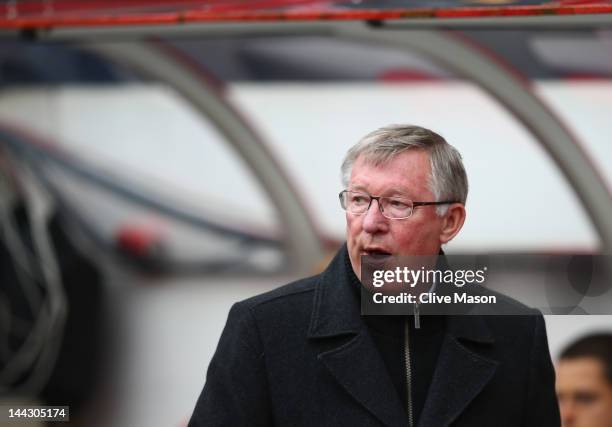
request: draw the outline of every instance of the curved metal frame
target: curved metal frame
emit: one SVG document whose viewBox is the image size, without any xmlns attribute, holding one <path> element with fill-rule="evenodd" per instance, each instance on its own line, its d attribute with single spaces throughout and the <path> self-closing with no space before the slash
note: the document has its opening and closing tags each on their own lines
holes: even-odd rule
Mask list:
<svg viewBox="0 0 612 427">
<path fill-rule="evenodd" d="M 322 250 L 319 236 L 312 221 L 295 192 L 266 149 L 264 144 L 239 115 L 211 88 L 189 69 L 174 61 L 150 44 L 143 41 L 122 42 L 117 43 L 109 42 L 86 44 L 85 48 L 96 51 L 138 70 L 144 74 L 167 83 L 193 105 L 195 109 L 210 119 L 244 161 L 249 165 L 278 210 L 289 255 L 289 260 L 294 263 L 289 266 L 296 273 L 310 274 L 321 258 Z"/>
</svg>

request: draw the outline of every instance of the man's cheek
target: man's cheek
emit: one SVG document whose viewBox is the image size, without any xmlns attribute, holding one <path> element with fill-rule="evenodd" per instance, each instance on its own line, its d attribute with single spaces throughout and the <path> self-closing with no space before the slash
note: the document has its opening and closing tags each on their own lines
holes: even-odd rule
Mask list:
<svg viewBox="0 0 612 427">
<path fill-rule="evenodd" d="M 352 236 L 356 238 L 359 234 L 360 230 L 360 227 L 358 218 L 354 218 L 353 216 L 349 217 L 348 213 L 347 216 L 347 237 L 348 237 Z"/>
</svg>

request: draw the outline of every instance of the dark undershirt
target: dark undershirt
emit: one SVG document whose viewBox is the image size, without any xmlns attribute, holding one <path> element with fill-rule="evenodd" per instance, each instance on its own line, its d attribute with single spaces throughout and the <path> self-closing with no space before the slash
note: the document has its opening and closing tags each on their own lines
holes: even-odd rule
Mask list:
<svg viewBox="0 0 612 427">
<path fill-rule="evenodd" d="M 409 328 L 409 334 L 411 365 L 411 388 L 414 425 L 417 425 L 421 413 L 424 406 L 435 368 L 446 327 L 446 317 L 429 315 L 420 317 L 420 328 L 416 329 L 414 323 L 414 316 L 364 316 L 363 318 L 388 371 L 391 380 L 406 411 L 407 407 L 406 367 L 404 355 L 404 337 L 406 324 Z M 347 267 L 356 291 L 359 292 L 361 284 L 352 269 L 350 262 L 347 256 Z"/>
</svg>

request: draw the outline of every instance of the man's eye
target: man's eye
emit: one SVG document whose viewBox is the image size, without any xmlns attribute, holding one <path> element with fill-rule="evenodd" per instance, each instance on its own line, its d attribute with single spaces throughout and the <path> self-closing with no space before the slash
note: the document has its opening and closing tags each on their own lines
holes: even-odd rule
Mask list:
<svg viewBox="0 0 612 427">
<path fill-rule="evenodd" d="M 358 196 L 352 196 L 351 201 L 351 203 L 358 204 L 367 203 L 367 199 L 366 197 L 357 195 Z"/>
<path fill-rule="evenodd" d="M 400 209 L 404 209 L 408 208 L 408 204 L 401 200 L 395 199 L 389 199 L 389 203 L 390 207 Z"/>
<path fill-rule="evenodd" d="M 597 398 L 597 396 L 593 393 L 577 393 L 575 397 L 576 402 L 580 404 L 590 404 L 594 402 Z"/>
</svg>

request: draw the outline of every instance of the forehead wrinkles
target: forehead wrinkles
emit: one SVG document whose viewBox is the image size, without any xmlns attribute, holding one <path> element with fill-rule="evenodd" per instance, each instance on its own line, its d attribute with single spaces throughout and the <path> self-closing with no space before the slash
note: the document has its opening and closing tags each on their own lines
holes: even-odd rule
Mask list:
<svg viewBox="0 0 612 427">
<path fill-rule="evenodd" d="M 407 152 L 423 152 L 428 153 L 423 144 L 416 144 L 412 146 L 407 146 L 399 147 L 393 144 L 395 140 L 388 140 L 368 147 L 358 156 L 356 160 L 362 158 L 366 164 L 377 166 L 383 165 L 389 162 L 401 154 Z"/>
<path fill-rule="evenodd" d="M 431 160 L 431 153 L 425 149 L 416 147 L 412 147 L 409 149 L 383 149 L 379 146 L 373 149 L 365 151 L 358 156 L 353 165 L 349 183 L 352 181 L 354 166 L 361 162 L 363 165 L 381 168 L 393 161 L 401 154 L 410 152 L 423 153 L 427 156 L 427 170 L 422 172 L 426 174 L 425 181 L 425 189 L 431 192 L 434 197 L 437 197 L 434 186 L 433 179 L 433 168 Z M 357 186 L 362 186 L 358 182 Z M 410 187 L 414 187 L 413 183 Z"/>
</svg>

